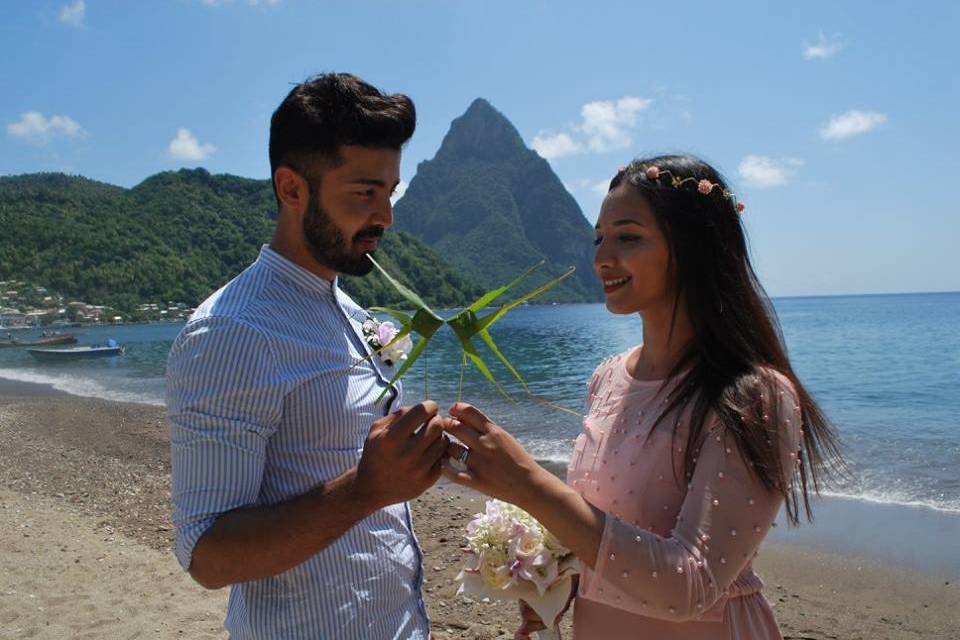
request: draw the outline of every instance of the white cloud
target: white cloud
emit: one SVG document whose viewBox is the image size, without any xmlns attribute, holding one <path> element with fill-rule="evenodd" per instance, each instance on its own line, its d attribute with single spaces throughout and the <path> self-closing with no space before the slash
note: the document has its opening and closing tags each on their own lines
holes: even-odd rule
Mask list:
<svg viewBox="0 0 960 640">
<path fill-rule="evenodd" d="M 846 45 L 839 33 L 828 38 L 823 32 L 819 32 L 817 41 L 811 44 L 804 42 L 803 56 L 807 59 L 824 59 L 832 57 L 840 51 Z"/>
<path fill-rule="evenodd" d="M 790 158 L 774 159 L 766 156 L 756 155 L 748 155 L 741 162 L 738 168 L 739 175 L 745 184 L 759 188 L 765 188 L 785 185 L 804 162 L 800 159 Z"/>
<path fill-rule="evenodd" d="M 531 147 L 544 158 L 548 160 L 574 154 L 581 151 L 581 145 L 573 140 L 569 134 L 565 133 L 550 134 L 540 131 L 531 143 Z"/>
<path fill-rule="evenodd" d="M 59 20 L 63 23 L 73 27 L 82 27 L 85 19 L 85 0 L 76 0 L 75 2 L 66 5 L 61 8 L 59 16 Z"/>
<path fill-rule="evenodd" d="M 34 144 L 45 144 L 58 135 L 72 138 L 81 136 L 85 133 L 78 123 L 68 116 L 62 115 L 54 115 L 47 119 L 41 112 L 32 111 L 21 114 L 20 120 L 7 124 L 7 131 L 10 136 L 21 139 Z"/>
<path fill-rule="evenodd" d="M 569 126 L 569 132 L 550 133 L 542 131 L 537 134 L 531 143 L 531 147 L 548 160 L 587 151 L 601 153 L 630 146 L 632 142 L 631 132 L 637 125 L 640 113 L 649 107 L 653 99 L 631 96 L 626 96 L 614 101 L 595 101 L 584 104 L 581 110 L 581 120 L 578 124 Z"/>
<path fill-rule="evenodd" d="M 609 188 L 611 180 L 607 179 L 595 183 L 590 186 L 590 190 L 600 195 L 605 197 L 609 191 Z"/>
<path fill-rule="evenodd" d="M 391 197 L 391 204 L 395 204 L 399 199 L 403 197 L 408 187 L 408 183 L 402 180 L 400 180 L 394 192 Z"/>
<path fill-rule="evenodd" d="M 585 192 L 595 193 L 604 196 L 607 194 L 610 181 L 609 178 L 598 181 L 588 178 L 580 178 L 570 182 L 564 182 L 564 186 L 570 194 Z"/>
<path fill-rule="evenodd" d="M 583 121 L 579 128 L 587 137 L 587 144 L 594 152 L 604 152 L 629 146 L 633 143 L 629 130 L 636 126 L 639 113 L 650 106 L 652 99 L 627 96 L 615 101 L 596 101 L 585 104 L 581 110 Z"/>
<path fill-rule="evenodd" d="M 820 137 L 826 140 L 832 140 L 843 139 L 866 133 L 885 123 L 888 119 L 885 114 L 877 112 L 868 112 L 856 110 L 852 110 L 841 114 L 832 116 L 829 121 L 820 127 Z"/>
<path fill-rule="evenodd" d="M 216 146 L 207 143 L 201 144 L 189 130 L 184 128 L 179 128 L 176 137 L 169 143 L 168 150 L 169 154 L 172 159 L 193 162 L 205 160 L 216 151 Z"/>
</svg>

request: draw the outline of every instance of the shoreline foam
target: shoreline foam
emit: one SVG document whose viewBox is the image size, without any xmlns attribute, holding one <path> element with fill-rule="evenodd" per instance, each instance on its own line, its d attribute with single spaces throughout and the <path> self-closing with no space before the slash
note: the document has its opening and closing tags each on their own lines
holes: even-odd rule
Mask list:
<svg viewBox="0 0 960 640">
<path fill-rule="evenodd" d="M 811 527 L 808 523 L 796 529 L 786 527 L 782 514 L 778 521 L 781 529 L 773 534 L 773 539 L 786 539 L 811 549 L 828 551 L 841 545 L 846 552 L 867 558 L 885 558 L 901 566 L 907 566 L 922 570 L 936 569 L 940 564 L 929 553 L 918 559 L 905 548 L 880 544 L 885 550 L 877 553 L 875 544 L 865 545 L 845 541 L 844 532 L 860 525 L 849 517 L 849 510 L 855 511 L 859 517 L 874 522 L 883 529 L 895 529 L 899 535 L 923 543 L 924 548 L 935 549 L 943 539 L 958 541 L 950 547 L 956 550 L 946 567 L 960 577 L 960 508 L 947 507 L 926 502 L 883 498 L 873 495 L 857 495 L 841 492 L 825 491 L 814 501 L 815 533 L 810 533 Z M 139 405 L 153 409 L 163 408 L 163 401 L 146 401 L 131 394 L 116 393 L 117 397 L 81 394 L 57 384 L 55 379 L 40 380 L 40 375 L 27 374 L 18 379 L 7 377 L 8 370 L 0 368 L 0 398 L 19 395 L 30 396 L 57 395 L 68 398 L 90 399 L 113 403 Z M 559 477 L 564 477 L 567 461 L 559 457 L 537 458 L 537 462 Z M 819 514 L 826 509 L 831 517 L 825 520 Z M 940 533 L 931 536 L 925 526 Z M 850 509 L 842 509 L 843 503 L 850 503 Z M 788 536 L 784 531 L 797 532 Z M 887 521 L 891 523 L 890 527 L 884 526 Z"/>
</svg>

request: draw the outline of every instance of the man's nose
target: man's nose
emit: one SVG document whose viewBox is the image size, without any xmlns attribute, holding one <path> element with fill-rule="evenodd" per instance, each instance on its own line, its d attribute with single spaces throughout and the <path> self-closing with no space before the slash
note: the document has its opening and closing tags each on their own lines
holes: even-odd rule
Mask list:
<svg viewBox="0 0 960 640">
<path fill-rule="evenodd" d="M 376 210 L 371 221 L 374 224 L 378 224 L 388 229 L 393 223 L 393 206 L 388 195 L 385 200 L 377 203 Z"/>
</svg>

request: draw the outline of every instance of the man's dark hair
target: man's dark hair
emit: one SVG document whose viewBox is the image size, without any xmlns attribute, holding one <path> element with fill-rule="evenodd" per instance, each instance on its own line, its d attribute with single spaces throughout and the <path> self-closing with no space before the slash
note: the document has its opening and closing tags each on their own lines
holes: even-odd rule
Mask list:
<svg viewBox="0 0 960 640">
<path fill-rule="evenodd" d="M 399 149 L 413 135 L 416 124 L 415 105 L 408 96 L 400 94 L 386 95 L 354 75 L 346 73 L 331 73 L 314 76 L 294 87 L 272 115 L 269 146 L 271 179 L 278 167 L 286 165 L 303 172 L 311 162 L 319 161 L 328 166 L 336 166 L 341 161 L 337 149 L 342 145 L 353 145 L 370 147 Z"/>
</svg>

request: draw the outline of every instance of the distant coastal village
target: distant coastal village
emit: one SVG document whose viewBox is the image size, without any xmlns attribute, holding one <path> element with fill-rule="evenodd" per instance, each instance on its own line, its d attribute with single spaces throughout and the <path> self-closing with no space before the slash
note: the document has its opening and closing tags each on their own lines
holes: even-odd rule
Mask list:
<svg viewBox="0 0 960 640">
<path fill-rule="evenodd" d="M 47 288 L 19 280 L 0 280 L 0 330 L 9 330 L 42 327 L 65 327 L 89 325 L 173 321 L 186 320 L 195 310 L 182 302 L 150 303 L 139 304 L 133 311 L 124 313 L 108 306 L 92 304 L 79 300 L 69 300 Z"/>
</svg>

